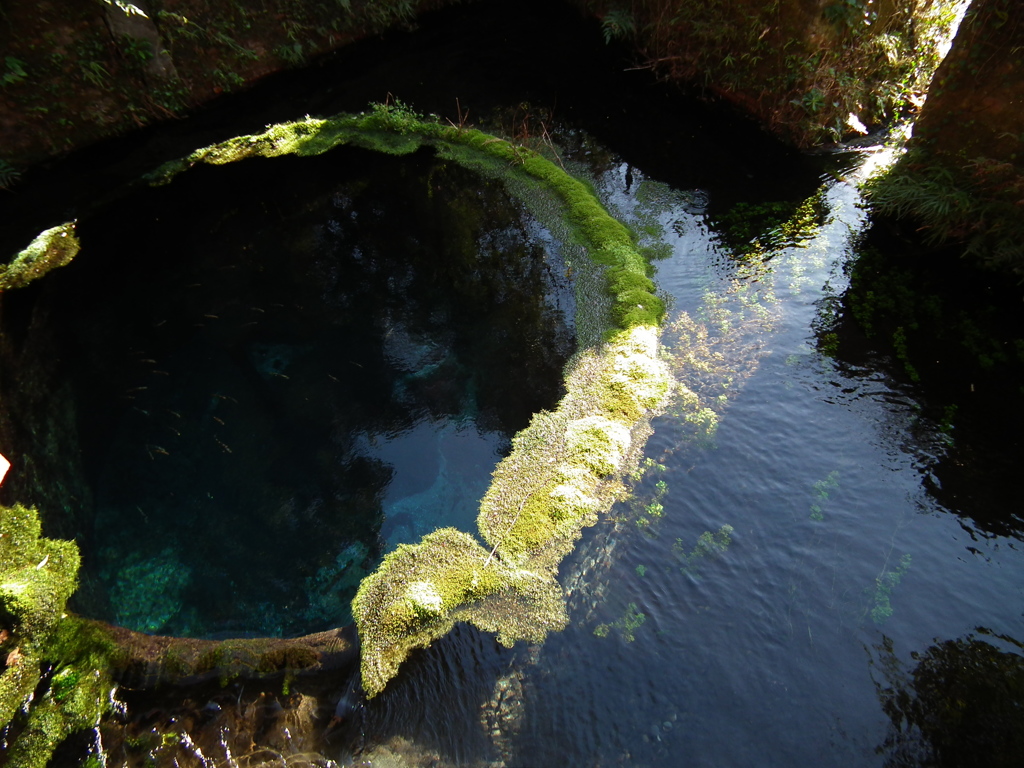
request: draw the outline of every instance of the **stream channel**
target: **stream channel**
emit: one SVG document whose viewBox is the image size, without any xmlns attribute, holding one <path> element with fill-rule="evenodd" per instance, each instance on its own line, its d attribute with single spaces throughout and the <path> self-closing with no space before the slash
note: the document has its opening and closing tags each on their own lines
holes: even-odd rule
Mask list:
<svg viewBox="0 0 1024 768">
<path fill-rule="evenodd" d="M 354 587 L 388 550 L 444 524 L 474 531 L 476 503 L 515 432 L 561 396 L 561 369 L 574 351 L 574 291 L 556 239 L 499 187 L 424 152 L 398 159 L 354 149 L 193 170 L 167 187 L 118 199 L 119 184 L 167 159 L 273 121 L 359 110 L 392 94 L 421 112 L 454 115 L 456 98 L 473 124 L 556 145 L 568 170 L 591 181 L 605 205 L 660 252 L 655 280 L 671 305 L 662 340 L 680 391 L 654 426 L 629 497 L 589 530 L 559 575 L 570 596 L 570 626 L 539 647 L 502 648 L 488 635 L 463 626 L 408 661 L 388 689 L 336 733 L 324 730 L 347 679 L 279 685 L 122 693 L 128 710 L 102 729 L 110 765 L 258 765 L 757 766 L 975 765 L 1006 739 L 1000 724 L 1022 700 L 999 681 L 1020 681 L 1024 618 L 1022 520 L 1007 473 L 973 471 L 996 451 L 980 430 L 956 458 L 960 494 L 941 492 L 956 436 L 892 361 L 869 350 L 845 361 L 823 339 L 843 307 L 847 265 L 867 224 L 855 185 L 884 154 L 879 148 L 805 156 L 788 151 L 730 112 L 687 97 L 635 70 L 567 10 L 507 19 L 487 5 L 441 13 L 414 30 L 361 43 L 306 71 L 283 74 L 190 120 L 100 145 L 28 177 L 22 197 L 5 201 L 3 244 L 14 251 L 58 216 L 77 216 L 85 251 L 72 265 L 3 300 L 5 332 L 33 339 L 31 307 L 44 305 L 77 407 L 76 425 L 93 518 L 68 522 L 44 510 L 44 533 L 78 539 L 85 563 L 74 610 L 143 631 L 206 637 L 296 635 L 346 623 Z M 942 745 L 943 709 L 954 698 L 988 713 L 960 723 L 956 746 Z M 73 766 L 99 742 L 89 733 L 68 743 L 56 759 Z M 146 742 L 153 729 L 178 739 Z"/>
</svg>

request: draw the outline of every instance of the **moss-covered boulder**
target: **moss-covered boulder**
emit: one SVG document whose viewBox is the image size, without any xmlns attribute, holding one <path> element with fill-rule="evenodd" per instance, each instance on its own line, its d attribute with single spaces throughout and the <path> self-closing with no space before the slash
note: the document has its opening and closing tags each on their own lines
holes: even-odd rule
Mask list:
<svg viewBox="0 0 1024 768">
<path fill-rule="evenodd" d="M 80 557 L 75 543 L 42 538 L 37 511 L 18 505 L 9 508 L 0 506 L 0 658 L 4 667 L 0 675 L 0 725 L 10 728 L 15 735 L 8 748 L 6 765 L 21 768 L 43 767 L 58 744 L 73 731 L 96 725 L 109 706 L 111 686 L 109 674 L 111 644 L 103 635 L 82 631 L 78 620 L 65 615 L 65 603 L 76 587 Z M 39 688 L 44 667 L 49 677 L 40 693 Z"/>
<path fill-rule="evenodd" d="M 386 557 L 378 569 L 363 581 L 352 606 L 359 623 L 362 646 L 362 683 L 371 697 L 381 691 L 413 648 L 424 647 L 448 633 L 457 621 L 466 621 L 498 634 L 499 641 L 509 646 L 521 639 L 542 640 L 548 631 L 564 628 L 566 620 L 561 593 L 554 581 L 527 570 L 511 568 L 483 548 L 470 534 L 450 528 L 436 530 L 414 545 L 401 545 Z"/>
<path fill-rule="evenodd" d="M 42 232 L 25 248 L 13 257 L 9 264 L 0 265 L 0 292 L 24 286 L 53 269 L 67 265 L 79 251 L 80 243 L 75 234 L 75 222 L 67 222 Z"/>
</svg>

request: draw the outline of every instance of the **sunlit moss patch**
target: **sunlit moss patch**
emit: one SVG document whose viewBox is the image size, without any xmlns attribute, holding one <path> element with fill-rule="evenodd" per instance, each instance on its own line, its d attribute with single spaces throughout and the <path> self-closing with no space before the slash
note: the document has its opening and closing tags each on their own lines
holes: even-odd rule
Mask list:
<svg viewBox="0 0 1024 768">
<path fill-rule="evenodd" d="M 80 250 L 80 243 L 75 234 L 75 222 L 68 222 L 42 232 L 23 250 L 14 256 L 9 264 L 0 265 L 0 291 L 22 287 L 52 270 L 70 263 Z"/>
<path fill-rule="evenodd" d="M 175 175 L 199 163 L 224 164 L 252 157 L 275 157 L 285 155 L 314 156 L 346 144 L 394 155 L 407 155 L 424 146 L 432 147 L 440 154 L 472 169 L 513 182 L 518 181 L 553 194 L 562 204 L 562 218 L 576 244 L 585 247 L 592 262 L 606 267 L 607 290 L 612 299 L 614 320 L 619 328 L 659 324 L 665 314 L 664 302 L 656 295 L 648 274 L 650 268 L 630 230 L 607 212 L 588 185 L 534 151 L 480 131 L 441 124 L 436 118 L 425 118 L 401 104 L 373 106 L 368 112 L 325 119 L 307 118 L 303 120 L 269 126 L 263 133 L 238 137 L 196 151 L 186 157 L 165 164 L 148 176 L 153 184 L 169 183 Z"/>
<path fill-rule="evenodd" d="M 386 557 L 376 572 L 364 579 L 353 603 L 353 612 L 358 619 L 362 644 L 362 683 L 368 694 L 373 695 L 381 691 L 411 649 L 425 646 L 446 634 L 457 621 L 469 621 L 486 630 L 498 632 L 500 640 L 510 645 L 520 639 L 542 640 L 548 629 L 559 629 L 564 626 L 560 590 L 554 589 L 538 574 L 510 568 L 489 554 L 470 534 L 451 528 L 443 528 L 428 534 L 418 544 L 400 546 Z M 487 598 L 499 598 L 496 603 L 487 604 Z"/>
<path fill-rule="evenodd" d="M 0 507 L 0 654 L 5 668 L 0 673 L 0 724 L 9 725 L 19 712 L 24 712 L 17 740 L 10 746 L 5 765 L 23 768 L 46 765 L 54 749 L 73 731 L 96 725 L 109 707 L 111 686 L 107 670 L 110 664 L 109 641 L 86 632 L 79 632 L 78 621 L 64 614 L 65 603 L 76 587 L 80 559 L 75 543 L 42 538 L 37 512 L 19 505 L 9 508 Z M 48 684 L 39 691 L 43 667 L 52 667 Z"/>
</svg>

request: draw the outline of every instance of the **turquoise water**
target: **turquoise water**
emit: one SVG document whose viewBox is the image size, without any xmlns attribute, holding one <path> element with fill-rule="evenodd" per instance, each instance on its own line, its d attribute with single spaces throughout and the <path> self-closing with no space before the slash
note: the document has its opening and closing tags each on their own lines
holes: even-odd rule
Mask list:
<svg viewBox="0 0 1024 768">
<path fill-rule="evenodd" d="M 498 123 L 531 99 L 571 171 L 591 180 L 608 205 L 662 251 L 655 278 L 672 305 L 663 341 L 681 390 L 669 411 L 657 417 L 633 495 L 588 532 L 559 575 L 569 595 L 571 626 L 539 647 L 500 648 L 492 637 L 463 626 L 410 659 L 388 689 L 339 729 L 326 728 L 351 671 L 295 680 L 286 693 L 278 680 L 154 692 L 119 691 L 129 713 L 103 726 L 112 764 L 142 764 L 146 751 L 116 750 L 153 730 L 189 737 L 152 751 L 156 764 L 254 765 L 673 766 L 834 766 L 1015 765 L 1024 631 L 1023 527 L 1016 485 L 1021 445 L 1004 425 L 975 415 L 969 390 L 944 399 L 909 382 L 899 363 L 850 331 L 844 290 L 865 222 L 855 185 L 870 152 L 808 158 L 774 145 L 754 128 L 659 87 L 646 75 L 609 62 L 599 34 L 553 19 L 536 50 L 518 19 L 495 13 L 485 28 L 443 20 L 315 83 L 311 74 L 279 99 L 253 98 L 215 127 L 226 135 L 253 129 L 255 101 L 292 116 L 357 108 L 391 90 L 424 111 L 442 111 L 458 97 L 484 121 L 486 104 L 500 103 Z M 438 524 L 466 526 L 493 464 L 531 413 L 558 400 L 561 365 L 572 351 L 572 299 L 550 239 L 499 191 L 422 156 L 400 160 L 343 155 L 192 171 L 166 190 L 81 222 L 94 254 L 53 276 L 66 290 L 54 304 L 79 399 L 86 466 L 95 482 L 96 530 L 81 532 L 87 578 L 75 608 L 142 628 L 210 635 L 309 631 L 341 621 L 356 578 L 391 548 Z M 808 200 L 806 212 L 772 233 L 766 210 L 786 219 Z M 965 417 L 953 430 L 945 416 L 952 401 Z M 957 725 L 944 716 L 952 699 L 964 712 Z M 493 265 L 484 278 L 475 267 L 482 252 Z"/>
<path fill-rule="evenodd" d="M 194 636 L 293 635 L 351 623 L 349 604 L 360 581 L 389 550 L 444 525 L 474 531 L 477 506 L 495 464 L 533 412 L 558 400 L 563 362 L 573 350 L 569 285 L 557 256 L 532 239 L 537 226 L 499 189 L 423 155 L 399 161 L 351 150 L 319 162 L 250 163 L 199 175 L 171 193 L 153 192 L 79 224 L 84 257 L 51 282 L 46 298 L 64 325 L 64 348 L 81 418 L 81 446 L 95 484 L 94 524 L 81 532 L 86 583 L 75 608 L 143 632 Z M 506 375 L 510 367 L 523 377 L 522 385 Z"/>
</svg>

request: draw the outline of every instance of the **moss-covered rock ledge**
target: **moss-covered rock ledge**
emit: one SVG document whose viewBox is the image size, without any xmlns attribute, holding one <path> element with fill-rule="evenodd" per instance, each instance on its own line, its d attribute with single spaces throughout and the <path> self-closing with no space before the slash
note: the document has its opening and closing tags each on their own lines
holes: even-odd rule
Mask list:
<svg viewBox="0 0 1024 768">
<path fill-rule="evenodd" d="M 564 592 L 556 580 L 558 564 L 572 550 L 584 527 L 592 524 L 625 490 L 620 478 L 633 467 L 648 434 L 648 417 L 662 405 L 670 389 L 670 377 L 659 357 L 659 327 L 665 310 L 650 278 L 651 266 L 640 251 L 633 233 L 604 209 L 591 188 L 542 155 L 497 137 L 423 117 L 400 105 L 377 105 L 366 113 L 274 125 L 261 134 L 239 137 L 200 150 L 156 170 L 146 181 L 162 185 L 198 163 L 224 164 L 245 158 L 319 154 L 346 144 L 402 156 L 428 146 L 443 157 L 500 181 L 563 240 L 563 253 L 577 277 L 579 350 L 565 373 L 566 394 L 554 412 L 540 412 L 514 440 L 512 453 L 500 464 L 482 502 L 478 522 L 486 546 L 467 533 L 449 529 L 436 530 L 414 545 L 399 546 L 362 584 L 353 605 L 360 639 L 363 686 L 371 697 L 380 692 L 412 649 L 429 645 L 459 621 L 471 622 L 509 644 L 519 640 L 539 641 L 567 623 Z M 165 665 L 174 660 L 159 649 L 142 650 L 139 638 L 92 623 L 89 630 L 101 632 L 123 654 L 117 666 L 126 671 L 123 655 L 160 659 Z M 180 674 L 223 671 L 234 656 L 222 645 L 204 651 L 205 667 L 198 658 L 182 658 Z M 303 664 L 289 663 L 277 668 L 302 668 Z M 134 683 L 148 684 L 144 673 Z"/>
<path fill-rule="evenodd" d="M 379 694 L 411 649 L 428 645 L 462 619 L 497 634 L 500 642 L 541 641 L 548 631 L 561 629 L 567 621 L 562 590 L 555 579 L 557 568 L 586 527 L 624 491 L 619 478 L 631 468 L 647 435 L 645 418 L 660 406 L 669 391 L 669 375 L 658 357 L 658 329 L 665 310 L 649 276 L 650 267 L 630 230 L 605 210 L 591 188 L 539 153 L 477 130 L 442 124 L 399 105 L 379 105 L 364 114 L 273 125 L 262 134 L 243 136 L 198 151 L 158 169 L 150 179 L 162 184 L 197 163 L 221 164 L 252 156 L 315 155 L 345 143 L 401 156 L 429 145 L 442 156 L 501 181 L 545 222 L 579 250 L 575 268 L 603 273 L 604 297 L 580 297 L 577 324 L 585 336 L 603 340 L 580 350 L 566 374 L 566 395 L 554 412 L 537 414 L 528 428 L 515 437 L 512 453 L 499 466 L 481 506 L 478 524 L 489 551 L 467 534 L 450 529 L 435 531 L 417 544 L 401 546 L 362 585 L 352 606 L 362 644 L 362 678 L 367 695 Z"/>
<path fill-rule="evenodd" d="M 17 505 L 0 508 L 0 724 L 7 728 L 6 767 L 29 768 L 44 767 L 58 745 L 72 732 L 93 727 L 116 705 L 114 695 L 118 685 L 140 688 L 197 683 L 210 679 L 283 679 L 286 686 L 291 677 L 350 666 L 357 660 L 358 642 L 350 628 L 336 629 L 291 639 L 261 638 L 220 641 L 152 636 L 66 613 L 65 604 L 76 586 L 80 557 L 75 543 L 43 538 L 36 510 Z"/>
</svg>

